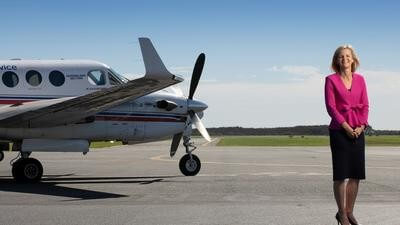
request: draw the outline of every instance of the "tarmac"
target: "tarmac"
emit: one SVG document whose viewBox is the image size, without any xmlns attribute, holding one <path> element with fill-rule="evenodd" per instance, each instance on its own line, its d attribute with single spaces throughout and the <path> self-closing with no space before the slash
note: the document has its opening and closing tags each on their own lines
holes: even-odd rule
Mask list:
<svg viewBox="0 0 400 225">
<path fill-rule="evenodd" d="M 30 156 L 41 161 L 44 168 L 43 182 L 36 184 L 18 184 L 13 181 L 11 174 L 10 160 L 18 155 L 14 152 L 5 152 L 5 158 L 0 164 L 0 224 L 28 224 L 32 225 L 77 224 L 139 224 L 166 225 L 211 224 L 215 225 L 242 224 L 288 224 L 299 225 L 336 224 L 334 217 L 337 210 L 332 191 L 332 179 L 331 156 L 329 147 L 220 147 L 197 140 L 198 149 L 193 152 L 203 161 L 200 173 L 193 177 L 186 177 L 181 174 L 178 167 L 179 159 L 186 153 L 182 147 L 174 158 L 169 157 L 170 140 L 145 144 L 119 146 L 101 149 L 92 149 L 86 156 L 79 153 L 45 153 L 35 152 Z M 367 147 L 367 179 L 361 182 L 354 214 L 362 224 L 400 225 L 400 147 Z"/>
</svg>

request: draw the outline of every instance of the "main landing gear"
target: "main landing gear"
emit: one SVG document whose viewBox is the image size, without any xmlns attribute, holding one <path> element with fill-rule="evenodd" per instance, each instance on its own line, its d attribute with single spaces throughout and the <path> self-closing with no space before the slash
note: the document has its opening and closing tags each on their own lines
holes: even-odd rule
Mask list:
<svg viewBox="0 0 400 225">
<path fill-rule="evenodd" d="M 0 151 L 0 160 L 1 162 L 4 158 L 4 154 L 3 151 Z"/>
<path fill-rule="evenodd" d="M 29 158 L 30 152 L 21 152 L 21 158 L 20 158 L 14 162 L 12 162 L 12 174 L 14 178 L 17 182 L 24 183 L 35 183 L 40 181 L 42 177 L 43 173 L 43 169 L 42 165 L 38 160 L 33 158 Z"/>
</svg>

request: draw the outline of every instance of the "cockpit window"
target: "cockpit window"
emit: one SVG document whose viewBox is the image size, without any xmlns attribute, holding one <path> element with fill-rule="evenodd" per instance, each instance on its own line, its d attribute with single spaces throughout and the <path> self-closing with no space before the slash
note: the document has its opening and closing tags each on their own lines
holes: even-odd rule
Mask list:
<svg viewBox="0 0 400 225">
<path fill-rule="evenodd" d="M 91 70 L 93 71 L 89 71 L 87 75 L 89 83 L 93 85 L 99 86 L 101 85 L 105 85 L 106 81 L 104 72 L 101 70 Z"/>
<path fill-rule="evenodd" d="M 118 84 L 127 83 L 129 80 L 116 72 L 114 70 L 110 69 L 108 70 L 109 76 L 109 77 L 112 76 L 114 80 L 116 80 L 120 83 Z M 110 81 L 111 83 L 111 78 Z"/>
<path fill-rule="evenodd" d="M 122 83 L 118 78 L 117 80 L 117 76 L 116 78 L 109 70 L 108 74 L 108 78 L 109 78 L 110 85 L 117 85 Z"/>
</svg>

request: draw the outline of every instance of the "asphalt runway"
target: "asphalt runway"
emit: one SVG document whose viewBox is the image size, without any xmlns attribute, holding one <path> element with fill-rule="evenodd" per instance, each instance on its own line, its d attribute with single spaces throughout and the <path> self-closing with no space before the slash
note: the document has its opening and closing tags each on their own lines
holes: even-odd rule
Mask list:
<svg viewBox="0 0 400 225">
<path fill-rule="evenodd" d="M 331 157 L 329 147 L 217 147 L 198 140 L 199 148 L 194 152 L 202 161 L 202 168 L 198 176 L 192 177 L 181 176 L 178 166 L 178 161 L 185 151 L 181 148 L 173 159 L 169 158 L 169 141 L 129 146 L 122 146 L 93 150 L 86 155 L 75 153 L 33 153 L 32 157 L 39 159 L 43 163 L 44 171 L 43 182 L 38 184 L 17 184 L 12 180 L 9 162 L 17 153 L 6 152 L 4 161 L 0 162 L 0 224 L 28 224 L 32 225 L 77 224 L 145 224 L 164 225 L 213 224 L 218 225 L 227 224 L 289 224 L 298 225 L 337 224 L 334 218 L 336 207 L 332 192 Z M 361 183 L 355 214 L 362 224 L 400 225 L 400 148 L 388 147 L 369 147 L 367 151 L 367 180 Z"/>
</svg>

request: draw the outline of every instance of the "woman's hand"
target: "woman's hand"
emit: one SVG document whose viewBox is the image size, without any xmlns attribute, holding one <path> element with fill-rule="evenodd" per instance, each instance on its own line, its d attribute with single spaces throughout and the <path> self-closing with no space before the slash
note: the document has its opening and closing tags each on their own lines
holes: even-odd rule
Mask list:
<svg viewBox="0 0 400 225">
<path fill-rule="evenodd" d="M 362 127 L 359 127 L 355 128 L 354 132 L 356 133 L 357 137 L 361 135 L 361 134 L 364 130 L 364 128 Z"/>
<path fill-rule="evenodd" d="M 345 129 L 346 133 L 348 136 L 349 137 L 353 139 L 358 137 L 357 133 L 351 128 L 347 129 Z"/>
<path fill-rule="evenodd" d="M 353 129 L 347 122 L 343 122 L 345 123 L 342 123 L 342 127 L 345 131 L 348 136 L 349 137 L 353 139 L 358 137 L 358 134 L 357 136 L 355 130 L 353 130 Z"/>
</svg>

